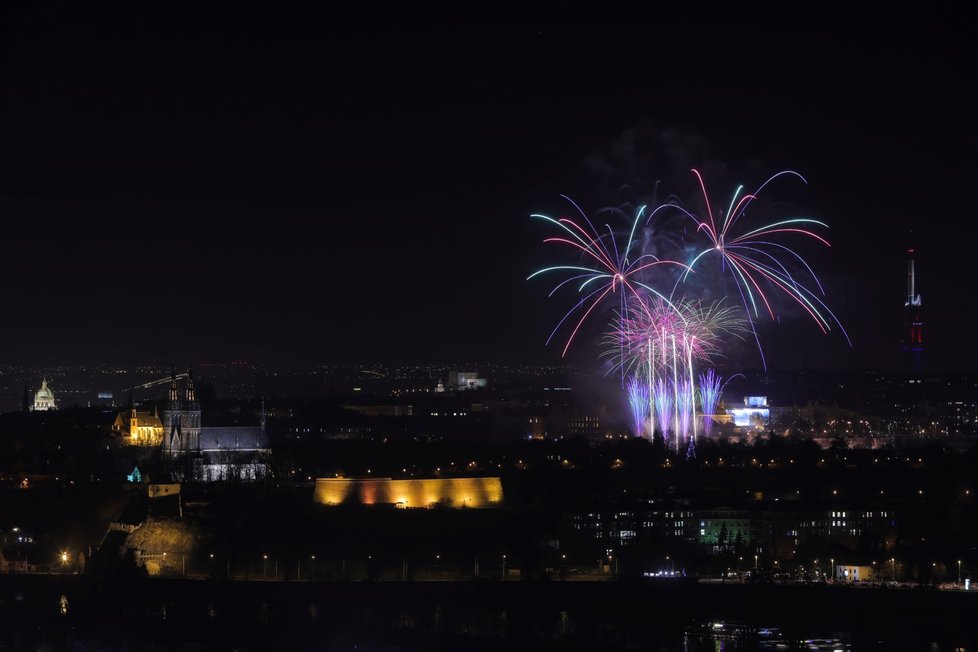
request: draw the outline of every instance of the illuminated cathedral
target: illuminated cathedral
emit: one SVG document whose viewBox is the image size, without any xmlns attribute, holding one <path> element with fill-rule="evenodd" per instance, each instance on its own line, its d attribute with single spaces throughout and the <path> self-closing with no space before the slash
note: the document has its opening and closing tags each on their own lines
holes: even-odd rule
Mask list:
<svg viewBox="0 0 978 652">
<path fill-rule="evenodd" d="M 252 481 L 266 477 L 269 473 L 271 452 L 265 428 L 264 408 L 259 426 L 201 427 L 201 409 L 196 397 L 192 374 L 188 372 L 183 391 L 178 387 L 175 370 L 171 376 L 168 401 L 163 411 L 163 453 L 176 480 L 197 480 L 210 481 L 231 480 Z"/>
</svg>

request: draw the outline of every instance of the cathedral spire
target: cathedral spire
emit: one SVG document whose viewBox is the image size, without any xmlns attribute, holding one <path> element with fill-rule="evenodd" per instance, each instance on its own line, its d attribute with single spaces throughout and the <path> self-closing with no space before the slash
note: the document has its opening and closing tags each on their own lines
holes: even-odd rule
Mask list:
<svg viewBox="0 0 978 652">
<path fill-rule="evenodd" d="M 176 405 L 179 401 L 179 395 L 177 387 L 175 367 L 171 367 L 171 379 L 169 396 L 169 400 L 171 404 Z"/>
<path fill-rule="evenodd" d="M 195 404 L 196 402 L 194 384 L 192 370 L 188 368 L 187 377 L 188 375 L 187 383 L 186 396 L 186 400 L 188 404 Z"/>
</svg>

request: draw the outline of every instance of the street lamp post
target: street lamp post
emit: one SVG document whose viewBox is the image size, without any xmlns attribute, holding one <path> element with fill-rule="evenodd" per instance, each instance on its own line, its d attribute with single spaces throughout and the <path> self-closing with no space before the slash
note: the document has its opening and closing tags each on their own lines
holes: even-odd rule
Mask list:
<svg viewBox="0 0 978 652">
<path fill-rule="evenodd" d="M 831 578 L 834 583 L 835 575 L 835 569 L 834 558 L 830 558 L 831 574 Z"/>
<path fill-rule="evenodd" d="M 958 577 L 957 584 L 960 585 L 961 583 L 961 568 L 962 562 L 961 560 L 957 560 L 958 568 Z"/>
<path fill-rule="evenodd" d="M 755 559 L 755 574 L 758 570 L 758 555 L 756 554 L 754 555 Z"/>
<path fill-rule="evenodd" d="M 895 558 L 891 558 L 890 563 L 891 561 L 891 581 L 895 582 Z"/>
<path fill-rule="evenodd" d="M 502 580 L 504 581 L 506 578 L 506 561 L 507 557 L 504 553 L 504 555 L 502 555 Z"/>
<path fill-rule="evenodd" d="M 267 554 L 263 554 L 263 579 L 267 579 L 267 561 L 268 557 Z"/>
</svg>

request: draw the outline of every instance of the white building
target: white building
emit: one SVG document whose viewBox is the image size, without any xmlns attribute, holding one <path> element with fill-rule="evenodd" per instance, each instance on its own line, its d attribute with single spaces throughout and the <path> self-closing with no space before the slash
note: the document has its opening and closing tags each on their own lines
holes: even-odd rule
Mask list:
<svg viewBox="0 0 978 652">
<path fill-rule="evenodd" d="M 47 380 L 43 378 L 41 388 L 35 394 L 33 404 L 31 408 L 32 411 L 41 411 L 56 410 L 57 408 L 54 394 L 47 384 Z"/>
<path fill-rule="evenodd" d="M 743 428 L 763 428 L 770 422 L 771 412 L 767 402 L 767 397 L 763 396 L 749 396 L 744 398 L 744 403 L 743 407 L 728 408 L 727 412 L 732 418 L 734 425 Z"/>
<path fill-rule="evenodd" d="M 468 389 L 485 388 L 487 385 L 487 379 L 479 377 L 478 372 L 457 371 L 451 370 L 448 375 L 447 387 L 453 389 Z"/>
</svg>

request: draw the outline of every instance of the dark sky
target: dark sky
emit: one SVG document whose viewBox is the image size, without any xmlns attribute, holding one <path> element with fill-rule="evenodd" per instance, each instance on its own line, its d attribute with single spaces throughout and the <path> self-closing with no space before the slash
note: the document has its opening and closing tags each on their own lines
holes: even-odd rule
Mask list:
<svg viewBox="0 0 978 652">
<path fill-rule="evenodd" d="M 565 213 L 564 192 L 592 210 L 619 202 L 618 186 L 688 191 L 689 176 L 661 134 L 676 134 L 689 161 L 723 163 L 716 194 L 726 198 L 735 183 L 788 167 L 803 172 L 811 184 L 777 193 L 831 225 L 832 250 L 806 248 L 855 344 L 851 350 L 837 333 L 823 338 L 810 323 L 791 316 L 764 334 L 773 368 L 898 366 L 906 246 L 919 247 L 919 286 L 926 308 L 929 367 L 976 367 L 973 243 L 978 230 L 971 200 L 978 147 L 973 89 L 978 67 L 972 25 L 956 14 L 911 13 L 862 24 L 833 16 L 637 15 L 575 23 L 376 23 L 374 18 L 227 9 L 209 15 L 160 3 L 155 14 L 120 7 L 91 15 L 74 3 L 39 3 L 6 10 L 0 35 L 0 212 L 4 225 L 0 246 L 6 292 L 0 338 L 0 360 L 22 362 L 171 359 L 180 364 L 238 358 L 273 361 L 558 360 L 560 350 L 543 342 L 568 300 L 546 300 L 548 285 L 523 280 L 535 267 L 561 259 L 539 242 L 550 233 L 528 217 L 531 212 Z M 580 361 L 593 357 L 596 345 L 585 338 L 574 352 Z"/>
</svg>

